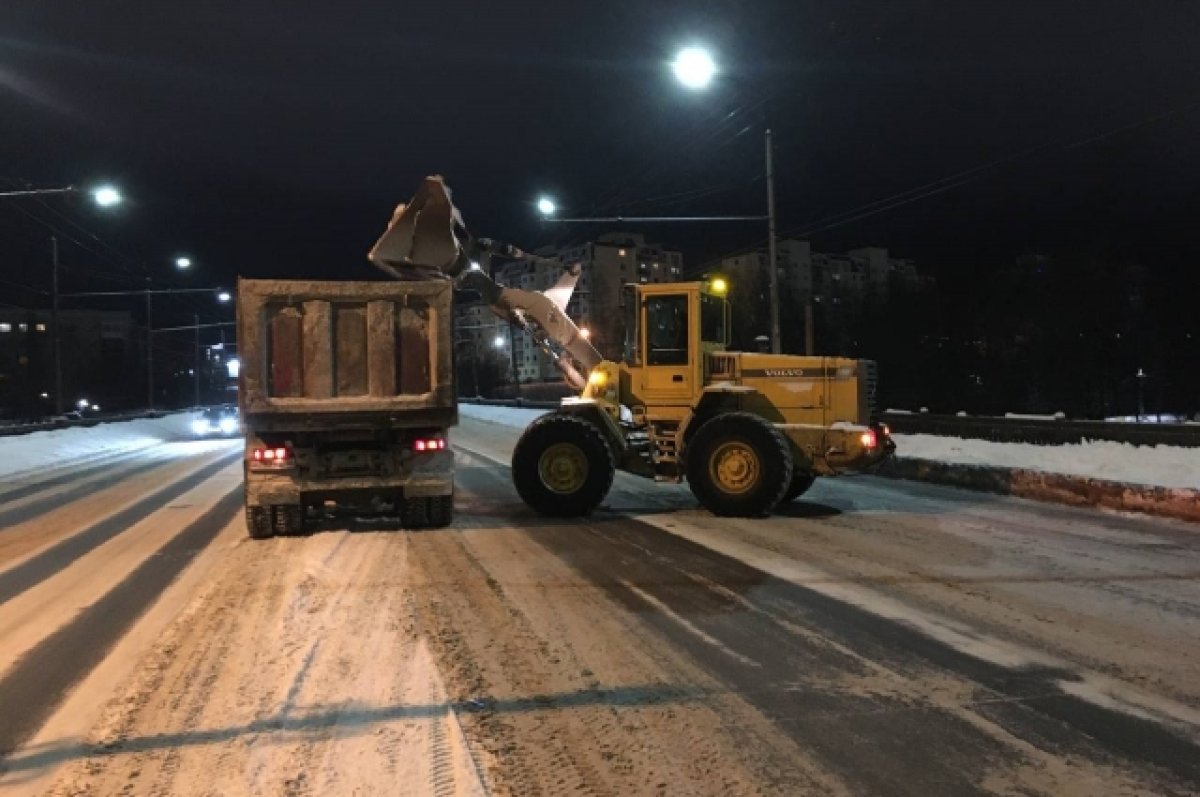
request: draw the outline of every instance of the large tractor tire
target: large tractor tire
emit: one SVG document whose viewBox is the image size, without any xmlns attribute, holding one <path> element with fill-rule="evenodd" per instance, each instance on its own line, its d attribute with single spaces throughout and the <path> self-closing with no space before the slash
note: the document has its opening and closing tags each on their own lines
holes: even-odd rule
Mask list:
<svg viewBox="0 0 1200 797">
<path fill-rule="evenodd" d="M 544 515 L 558 517 L 575 517 L 589 515 L 602 501 L 611 487 L 615 471 L 614 456 L 602 430 L 586 418 L 560 413 L 554 413 L 539 418 L 527 428 L 515 447 L 512 462 L 513 481 L 519 495 L 534 510 Z"/>
<path fill-rule="evenodd" d="M 689 443 L 686 452 L 686 473 L 690 488 L 700 504 L 717 516 L 758 517 L 767 514 L 782 500 L 793 480 L 793 463 L 788 442 L 777 429 L 759 416 L 741 411 L 719 415 L 704 423 Z"/>
<path fill-rule="evenodd" d="M 809 471 L 794 469 L 791 483 L 786 491 L 782 500 L 783 503 L 791 502 L 806 492 L 815 483 L 816 475 Z"/>
</svg>

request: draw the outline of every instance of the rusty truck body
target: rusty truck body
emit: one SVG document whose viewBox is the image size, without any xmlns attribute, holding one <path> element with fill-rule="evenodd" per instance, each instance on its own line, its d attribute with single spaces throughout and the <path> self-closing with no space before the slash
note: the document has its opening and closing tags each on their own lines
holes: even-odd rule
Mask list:
<svg viewBox="0 0 1200 797">
<path fill-rule="evenodd" d="M 458 421 L 453 375 L 452 284 L 447 280 L 364 282 L 242 279 L 237 286 L 237 316 L 240 362 L 239 399 L 245 436 L 245 501 L 248 531 L 256 538 L 301 532 L 309 518 L 331 506 L 365 506 L 396 513 L 406 527 L 446 525 L 452 519 L 453 461 L 447 430 Z"/>
</svg>

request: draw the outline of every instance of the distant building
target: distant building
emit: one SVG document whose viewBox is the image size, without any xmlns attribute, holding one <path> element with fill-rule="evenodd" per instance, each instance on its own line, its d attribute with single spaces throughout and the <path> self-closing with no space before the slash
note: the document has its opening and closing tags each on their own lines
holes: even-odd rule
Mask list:
<svg viewBox="0 0 1200 797">
<path fill-rule="evenodd" d="M 131 315 L 126 311 L 60 310 L 60 342 L 64 399 L 68 409 L 83 397 L 96 404 L 115 407 L 127 404 L 130 398 L 131 374 L 140 373 L 143 350 Z M 0 309 L 0 414 L 8 416 L 35 416 L 52 412 L 54 383 L 52 313 L 46 310 Z"/>
<path fill-rule="evenodd" d="M 785 343 L 791 340 L 793 348 L 802 342 L 803 308 L 811 300 L 816 310 L 837 313 L 844 309 L 859 308 L 872 298 L 881 299 L 894 290 L 921 290 L 931 286 L 932 278 L 920 276 L 911 260 L 891 257 L 887 249 L 879 247 L 858 248 L 844 254 L 813 252 L 808 241 L 789 239 L 778 242 L 778 257 L 781 327 Z M 730 296 L 735 316 L 735 346 L 750 347 L 754 337 L 769 332 L 769 277 L 766 252 L 757 251 L 724 258 L 717 268 L 731 283 Z"/>
<path fill-rule="evenodd" d="M 570 247 L 540 249 L 535 254 L 544 259 L 511 261 L 497 267 L 494 277 L 503 285 L 529 290 L 544 290 L 556 283 L 567 265 L 578 263 L 582 266 L 581 275 L 566 312 L 580 327 L 588 330 L 591 341 L 605 358 L 620 359 L 623 350 L 624 332 L 619 289 L 626 283 L 657 283 L 679 281 L 683 278 L 682 253 L 646 241 L 644 235 L 631 233 L 610 233 L 597 237 L 594 241 Z M 522 382 L 554 381 L 560 378 L 558 371 L 525 334 L 509 335 L 508 326 L 479 303 L 462 303 L 456 311 L 462 345 L 498 347 L 507 352 L 511 339 L 517 375 Z"/>
</svg>

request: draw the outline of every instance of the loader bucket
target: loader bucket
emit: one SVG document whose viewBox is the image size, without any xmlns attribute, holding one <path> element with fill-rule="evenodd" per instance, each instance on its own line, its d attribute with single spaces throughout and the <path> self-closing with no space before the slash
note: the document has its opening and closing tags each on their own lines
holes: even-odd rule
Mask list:
<svg viewBox="0 0 1200 797">
<path fill-rule="evenodd" d="M 451 201 L 449 190 L 440 176 L 431 176 L 426 178 L 410 202 L 397 206 L 387 229 L 368 254 L 369 260 L 377 267 L 400 280 L 448 279 L 457 276 L 467 261 L 458 234 L 460 230 L 465 238 L 465 230 L 461 216 Z"/>
</svg>

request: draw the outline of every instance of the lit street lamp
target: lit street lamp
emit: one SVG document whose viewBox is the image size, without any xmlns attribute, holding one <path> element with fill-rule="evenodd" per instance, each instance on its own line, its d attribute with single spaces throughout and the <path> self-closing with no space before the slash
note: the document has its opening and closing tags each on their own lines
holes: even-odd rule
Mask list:
<svg viewBox="0 0 1200 797">
<path fill-rule="evenodd" d="M 556 213 L 557 209 L 556 203 L 548 197 L 544 196 L 537 200 L 537 208 L 540 214 L 547 217 L 551 217 Z"/>
<path fill-rule="evenodd" d="M 116 206 L 122 202 L 123 198 L 118 189 L 110 185 L 105 185 L 97 188 L 92 191 L 92 197 L 96 204 L 104 208 Z"/>
<path fill-rule="evenodd" d="M 189 257 L 183 256 L 175 258 L 175 264 L 178 269 L 183 270 L 189 269 L 192 265 L 192 261 Z"/>
<path fill-rule="evenodd" d="M 494 339 L 493 344 L 496 349 L 503 348 L 505 344 L 505 338 L 501 335 L 497 335 Z"/>
<path fill-rule="evenodd" d="M 232 297 L 231 293 L 225 290 L 221 290 L 216 294 L 216 298 L 218 302 L 225 303 L 231 301 Z"/>
<path fill-rule="evenodd" d="M 717 70 L 713 58 L 705 49 L 698 47 L 687 47 L 679 52 L 671 67 L 676 77 L 684 86 L 694 89 L 706 88 L 715 76 Z"/>
</svg>

